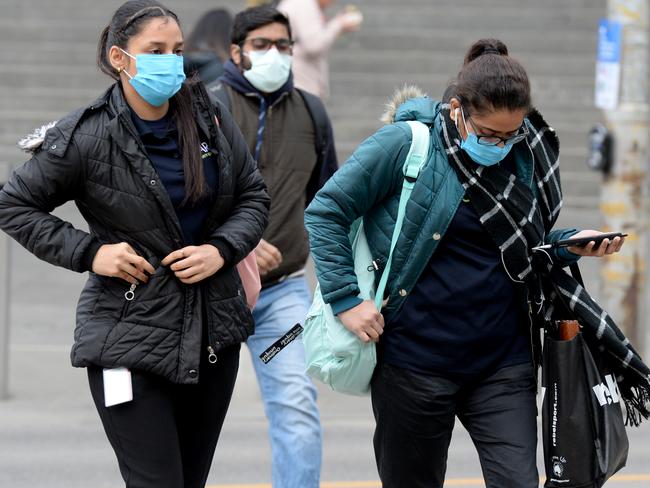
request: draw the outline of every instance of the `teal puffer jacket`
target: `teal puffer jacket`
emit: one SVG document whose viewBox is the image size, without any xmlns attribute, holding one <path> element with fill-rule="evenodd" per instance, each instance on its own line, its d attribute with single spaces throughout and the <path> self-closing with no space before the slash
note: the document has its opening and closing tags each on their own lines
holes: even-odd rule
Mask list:
<svg viewBox="0 0 650 488">
<path fill-rule="evenodd" d="M 305 218 L 317 275 L 324 301 L 331 304 L 335 313 L 339 313 L 360 303 L 348 234 L 351 225 L 359 216 L 364 216 L 364 226 L 374 260 L 385 263 L 389 253 L 403 179 L 402 168 L 411 144 L 411 131 L 406 121 L 417 120 L 430 126 L 430 144 L 428 160 L 421 171 L 406 208 L 406 214 L 400 236 L 395 249 L 387 286 L 389 301 L 383 312 L 388 321 L 399 310 L 413 288 L 444 235 L 464 195 L 464 190 L 447 159 L 440 136 L 442 119 L 439 115 L 440 103 L 425 97 L 410 98 L 399 105 L 393 118 L 394 123 L 383 127 L 360 145 L 350 158 L 318 193 L 306 211 Z M 516 156 L 517 175 L 532 186 L 533 156 L 526 144 L 517 144 L 512 151 Z M 551 231 L 545 241 L 550 242 L 575 234 L 575 228 Z M 567 260 L 568 254 L 563 254 L 556 259 Z M 375 278 L 380 278 L 382 267 Z"/>
</svg>

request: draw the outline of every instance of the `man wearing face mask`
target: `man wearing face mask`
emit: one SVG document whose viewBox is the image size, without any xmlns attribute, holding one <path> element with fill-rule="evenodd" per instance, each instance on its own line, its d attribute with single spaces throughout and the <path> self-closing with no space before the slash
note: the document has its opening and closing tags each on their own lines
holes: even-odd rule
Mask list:
<svg viewBox="0 0 650 488">
<path fill-rule="evenodd" d="M 316 192 L 337 168 L 331 126 L 323 105 L 317 97 L 294 87 L 291 69 L 293 43 L 288 18 L 269 5 L 247 9 L 235 16 L 232 33 L 231 59 L 224 66 L 225 74 L 216 82 L 207 87 L 209 94 L 229 108 L 259 166 L 272 200 L 270 223 L 256 251 L 262 282 L 262 292 L 253 313 L 257 330 L 248 342 L 270 425 L 273 487 L 282 488 L 316 488 L 319 484 L 321 456 L 321 432 L 316 400 L 316 390 L 305 372 L 304 348 L 300 337 L 289 344 L 266 365 L 258 357 L 297 323 L 303 323 L 312 298 L 304 274 L 304 267 L 310 251 L 304 226 L 304 210 Z"/>
</svg>

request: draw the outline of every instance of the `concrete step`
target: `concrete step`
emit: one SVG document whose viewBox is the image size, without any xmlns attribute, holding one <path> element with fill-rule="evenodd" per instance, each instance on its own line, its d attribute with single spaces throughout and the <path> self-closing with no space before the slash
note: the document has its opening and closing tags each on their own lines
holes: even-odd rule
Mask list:
<svg viewBox="0 0 650 488">
<path fill-rule="evenodd" d="M 44 110 L 64 114 L 74 110 L 97 99 L 102 92 L 101 87 L 87 89 L 82 87 L 71 88 L 28 86 L 19 91 L 20 97 L 5 92 L 0 97 L 0 110 L 7 116 L 9 121 L 14 116 L 21 117 L 20 112 L 23 112 L 38 115 L 38 112 Z M 109 80 L 106 76 L 107 88 Z"/>
<path fill-rule="evenodd" d="M 504 9 L 497 15 L 486 15 L 468 16 L 464 9 L 439 9 L 436 5 L 425 8 L 418 8 L 402 13 L 394 9 L 381 9 L 376 6 L 364 13 L 364 28 L 370 29 L 374 26 L 389 25 L 393 29 L 407 30 L 420 28 L 433 30 L 450 26 L 462 26 L 463 30 L 472 29 L 475 33 L 474 38 L 478 38 L 488 35 L 492 37 L 503 30 L 505 26 L 515 25 L 521 28 L 537 28 L 541 25 L 545 25 L 551 29 L 570 28 L 586 28 L 595 23 L 602 14 L 599 8 L 584 9 L 579 12 L 572 12 L 566 9 L 532 8 L 530 15 L 523 16 L 515 9 Z"/>
<path fill-rule="evenodd" d="M 546 30 L 516 25 L 498 29 L 471 29 L 471 36 L 459 38 L 459 30 L 452 23 L 435 29 L 423 28 L 395 29 L 391 26 L 383 26 L 375 30 L 365 27 L 360 31 L 353 34 L 342 36 L 337 42 L 336 51 L 358 48 L 370 51 L 380 51 L 386 49 L 403 49 L 405 53 L 412 52 L 450 52 L 459 53 L 459 63 L 472 42 L 483 37 L 498 37 L 507 45 L 512 55 L 518 57 L 520 52 L 568 54 L 587 54 L 595 57 L 597 22 L 578 28 L 574 27 L 557 29 L 550 27 Z"/>
<path fill-rule="evenodd" d="M 95 87 L 97 97 L 110 82 L 110 78 L 99 71 L 93 64 L 75 67 L 71 66 L 52 67 L 49 71 L 39 69 L 39 65 L 14 65 L 11 70 L 2 74 L 2 86 L 18 96 L 24 88 L 33 89 L 40 88 L 46 91 L 49 86 L 64 86 L 70 89 L 81 89 L 85 91 L 88 87 Z M 77 105 L 85 101 L 81 97 Z"/>
<path fill-rule="evenodd" d="M 443 51 L 429 52 L 425 51 L 405 52 L 401 49 L 396 49 L 377 51 L 372 51 L 356 48 L 345 52 L 337 51 L 331 58 L 331 62 L 336 65 L 338 72 L 353 72 L 360 71 L 372 76 L 384 74 L 388 65 L 394 71 L 405 75 L 410 72 L 447 73 L 451 77 L 456 75 L 462 66 L 462 55 Z M 556 72 L 574 75 L 595 73 L 595 59 L 578 53 L 560 56 L 550 53 L 536 55 L 529 52 L 518 53 L 518 57 L 526 69 L 530 77 L 544 76 L 551 72 Z"/>
</svg>

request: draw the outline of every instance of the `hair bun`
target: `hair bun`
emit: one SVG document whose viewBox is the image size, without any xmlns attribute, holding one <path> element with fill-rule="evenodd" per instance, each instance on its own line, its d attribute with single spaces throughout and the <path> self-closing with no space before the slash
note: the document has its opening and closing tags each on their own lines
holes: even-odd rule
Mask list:
<svg viewBox="0 0 650 488">
<path fill-rule="evenodd" d="M 487 48 L 483 51 L 482 55 L 489 54 L 496 54 L 500 55 L 501 53 L 497 49 L 493 48 L 489 47 L 491 48 Z"/>
<path fill-rule="evenodd" d="M 507 56 L 508 54 L 508 50 L 505 44 L 501 41 L 497 39 L 482 39 L 475 42 L 469 49 L 465 57 L 464 64 L 468 64 L 470 62 L 483 55 L 489 54 L 493 54 Z"/>
</svg>

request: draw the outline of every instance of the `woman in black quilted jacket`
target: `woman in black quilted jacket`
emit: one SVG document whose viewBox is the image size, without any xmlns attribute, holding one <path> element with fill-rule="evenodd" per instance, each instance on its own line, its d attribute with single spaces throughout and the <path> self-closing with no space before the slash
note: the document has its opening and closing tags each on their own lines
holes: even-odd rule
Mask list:
<svg viewBox="0 0 650 488">
<path fill-rule="evenodd" d="M 183 72 L 183 38 L 176 15 L 154 0 L 137 0 L 124 3 L 101 34 L 98 52 L 99 67 L 116 81 L 97 101 L 64 117 L 31 142 L 33 157 L 15 171 L 0 193 L 0 228 L 38 257 L 53 264 L 90 275 L 78 302 L 75 341 L 71 355 L 73 366 L 88 367 L 90 389 L 108 437 L 116 454 L 127 487 L 204 487 L 237 373 L 240 343 L 253 332 L 253 323 L 236 266 L 257 244 L 266 225 L 269 202 L 264 183 L 231 116 L 211 104 L 201 85 L 186 84 Z M 90 227 L 87 233 L 50 214 L 53 209 L 73 199 Z"/>
</svg>

